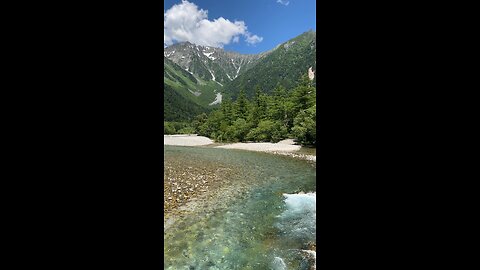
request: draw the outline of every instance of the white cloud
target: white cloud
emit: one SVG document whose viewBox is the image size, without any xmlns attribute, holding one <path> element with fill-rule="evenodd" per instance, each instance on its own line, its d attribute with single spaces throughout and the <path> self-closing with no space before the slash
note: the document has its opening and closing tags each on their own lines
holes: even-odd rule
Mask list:
<svg viewBox="0 0 480 270">
<path fill-rule="evenodd" d="M 248 44 L 253 45 L 262 41 L 263 39 L 263 37 L 260 37 L 256 35 L 252 35 L 251 33 L 247 32 L 246 34 L 246 38 L 245 40 Z"/>
<path fill-rule="evenodd" d="M 216 47 L 221 47 L 232 42 L 239 42 L 239 36 L 245 36 L 245 41 L 249 44 L 254 44 L 262 41 L 263 38 L 248 32 L 244 21 L 231 21 L 222 17 L 217 18 L 212 21 L 208 19 L 208 10 L 199 9 L 196 4 L 183 0 L 182 2 L 173 6 L 164 13 L 164 44 L 170 45 L 176 42 L 188 41 L 200 45 Z"/>
<path fill-rule="evenodd" d="M 277 3 L 279 3 L 283 5 L 288 6 L 290 2 L 285 0 L 277 0 Z"/>
</svg>

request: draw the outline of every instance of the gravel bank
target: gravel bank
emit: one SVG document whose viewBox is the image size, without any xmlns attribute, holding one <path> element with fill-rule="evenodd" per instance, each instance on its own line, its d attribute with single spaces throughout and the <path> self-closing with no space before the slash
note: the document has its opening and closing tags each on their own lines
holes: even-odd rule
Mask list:
<svg viewBox="0 0 480 270">
<path fill-rule="evenodd" d="M 164 145 L 186 146 L 197 146 L 208 145 L 214 143 L 212 140 L 206 137 L 200 136 L 195 135 L 197 134 L 194 134 L 190 135 L 164 135 Z"/>
<path fill-rule="evenodd" d="M 307 155 L 309 154 L 295 153 L 301 149 L 301 145 L 295 145 L 293 139 L 287 139 L 276 143 L 238 143 L 230 144 L 219 146 L 216 148 L 233 149 L 237 149 L 253 151 L 266 152 L 279 155 L 283 155 L 307 160 L 316 162 L 316 155 Z"/>
<path fill-rule="evenodd" d="M 288 139 L 275 143 L 236 143 L 219 146 L 216 148 L 234 149 L 238 149 L 254 151 L 267 152 L 281 151 L 286 152 L 292 152 L 297 151 L 302 147 L 299 145 L 295 145 L 292 139 Z"/>
<path fill-rule="evenodd" d="M 187 146 L 200 146 L 211 145 L 216 148 L 233 149 L 246 150 L 251 151 L 268 152 L 274 154 L 290 156 L 296 158 L 304 159 L 316 162 L 316 156 L 307 154 L 295 153 L 300 150 L 301 146 L 294 143 L 293 139 L 286 139 L 281 141 L 277 143 L 238 143 L 228 144 L 217 146 L 213 146 L 214 141 L 206 137 L 194 135 L 164 135 L 164 145 Z"/>
</svg>

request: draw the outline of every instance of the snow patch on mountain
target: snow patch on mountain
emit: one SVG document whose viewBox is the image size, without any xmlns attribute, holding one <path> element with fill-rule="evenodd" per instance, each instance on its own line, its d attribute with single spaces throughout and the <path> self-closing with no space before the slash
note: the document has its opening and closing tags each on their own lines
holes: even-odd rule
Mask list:
<svg viewBox="0 0 480 270">
<path fill-rule="evenodd" d="M 237 78 L 238 77 L 241 66 L 239 66 L 236 72 L 236 74 L 234 78 Z"/>
<path fill-rule="evenodd" d="M 191 71 L 190 73 L 188 66 L 185 70 L 191 74 L 194 75 Z"/>
<path fill-rule="evenodd" d="M 210 73 L 212 77 L 212 80 L 215 81 L 215 77 L 213 73 L 209 68 L 208 70 Z"/>
<path fill-rule="evenodd" d="M 222 102 L 222 94 L 220 93 L 216 93 L 216 95 L 215 100 L 211 103 L 209 104 L 210 106 L 218 104 Z"/>
<path fill-rule="evenodd" d="M 211 56 L 214 52 L 207 53 L 203 52 L 203 54 L 207 57 L 212 60 L 215 60 L 216 58 L 212 56 Z"/>
</svg>

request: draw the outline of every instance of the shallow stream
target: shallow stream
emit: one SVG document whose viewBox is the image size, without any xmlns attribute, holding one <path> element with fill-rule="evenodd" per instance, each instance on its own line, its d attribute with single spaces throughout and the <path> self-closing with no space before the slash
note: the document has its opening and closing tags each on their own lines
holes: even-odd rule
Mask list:
<svg viewBox="0 0 480 270">
<path fill-rule="evenodd" d="M 206 206 L 192 208 L 191 212 L 178 220 L 164 232 L 164 269 L 313 269 L 316 260 L 312 245 L 316 240 L 316 169 L 314 163 L 289 157 L 249 151 L 200 147 L 165 146 L 164 156 L 171 158 L 187 158 L 196 162 L 200 165 L 204 162 L 216 162 L 233 166 L 241 172 L 226 181 L 230 183 L 212 198 Z"/>
</svg>

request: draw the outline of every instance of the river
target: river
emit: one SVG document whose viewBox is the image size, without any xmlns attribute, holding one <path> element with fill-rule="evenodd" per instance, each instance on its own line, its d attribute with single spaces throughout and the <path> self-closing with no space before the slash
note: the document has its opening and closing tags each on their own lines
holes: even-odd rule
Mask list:
<svg viewBox="0 0 480 270">
<path fill-rule="evenodd" d="M 164 159 L 186 159 L 201 166 L 205 162 L 234 167 L 238 172 L 224 180 L 229 183 L 207 199 L 205 204 L 196 203 L 196 207 L 190 207 L 188 214 L 175 220 L 173 224 L 164 230 L 164 269 L 315 269 L 316 215 L 316 167 L 314 163 L 289 157 L 258 152 L 203 147 L 164 146 Z"/>
</svg>

